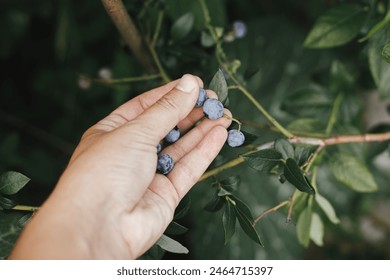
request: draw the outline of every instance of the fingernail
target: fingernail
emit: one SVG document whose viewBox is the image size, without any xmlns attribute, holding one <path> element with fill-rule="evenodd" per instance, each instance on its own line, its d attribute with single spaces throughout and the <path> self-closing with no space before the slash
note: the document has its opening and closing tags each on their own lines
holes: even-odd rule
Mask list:
<svg viewBox="0 0 390 280">
<path fill-rule="evenodd" d="M 176 87 L 178 90 L 190 93 L 191 92 L 198 87 L 198 84 L 195 78 L 188 74 L 185 74 L 180 80 Z"/>
</svg>

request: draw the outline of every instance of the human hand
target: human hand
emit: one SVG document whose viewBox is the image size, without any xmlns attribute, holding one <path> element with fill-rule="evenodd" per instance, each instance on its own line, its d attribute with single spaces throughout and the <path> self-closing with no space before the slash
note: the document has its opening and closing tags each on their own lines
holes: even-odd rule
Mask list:
<svg viewBox="0 0 390 280">
<path fill-rule="evenodd" d="M 199 78 L 187 74 L 178 80 L 140 95 L 124 104 L 85 132 L 69 163 L 52 194 L 25 229 L 9 258 L 78 259 L 84 258 L 91 259 L 122 259 L 137 258 L 157 241 L 173 218 L 174 211 L 181 199 L 198 180 L 219 152 L 226 140 L 228 127 L 231 121 L 225 118 L 214 120 L 204 119 L 198 125 L 194 126 L 203 116 L 202 108 L 194 108 L 199 90 L 204 85 Z M 184 135 L 176 142 L 162 151 L 173 157 L 176 166 L 167 176 L 156 173 L 157 154 L 156 146 L 176 124 Z M 207 91 L 209 97 L 217 97 L 212 91 Z M 226 109 L 225 114 L 231 115 Z"/>
</svg>

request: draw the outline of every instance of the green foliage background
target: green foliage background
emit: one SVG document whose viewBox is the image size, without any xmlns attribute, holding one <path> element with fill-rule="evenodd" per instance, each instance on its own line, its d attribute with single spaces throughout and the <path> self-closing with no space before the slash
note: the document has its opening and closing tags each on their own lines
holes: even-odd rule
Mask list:
<svg viewBox="0 0 390 280">
<path fill-rule="evenodd" d="M 113 78 L 140 76 L 144 74 L 144 70 L 125 46 L 100 1 L 48 0 L 25 1 L 21 0 L 12 1 L 2 0 L 0 4 L 0 64 L 2 69 L 0 79 L 0 173 L 9 170 L 16 170 L 31 178 L 31 182 L 14 197 L 21 204 L 39 206 L 52 190 L 84 131 L 119 105 L 137 95 L 160 84 L 160 80 L 106 86 L 94 82 L 89 89 L 79 88 L 79 74 L 97 77 L 100 69 L 106 66 L 112 70 Z M 276 1 L 208 0 L 207 4 L 210 11 L 212 25 L 222 27 L 228 33 L 234 20 L 241 20 L 246 23 L 248 31 L 245 37 L 223 45 L 228 58 L 241 60 L 237 74 L 274 117 L 290 127 L 318 133 L 324 127 L 334 98 L 333 87 L 342 88 L 347 92 L 343 99 L 334 133 L 367 133 L 362 120 L 365 99 L 364 92 L 374 89 L 378 83 L 383 83 L 384 97 L 389 94 L 386 90 L 388 73 L 382 71 L 372 78 L 368 61 L 370 53 L 369 46 L 377 41 L 358 43 L 357 39 L 362 38 L 373 25 L 385 16 L 378 7 L 388 4 L 382 1 L 296 1 L 290 0 Z M 360 144 L 331 147 L 324 157 L 328 161 L 335 154 L 344 150 L 367 163 L 380 190 L 371 194 L 357 193 L 338 183 L 327 165 L 319 169 L 318 181 L 322 195 L 332 202 L 341 223 L 334 226 L 324 217 L 325 229 L 324 247 L 319 247 L 312 243 L 305 249 L 297 242 L 296 229 L 297 216 L 293 216 L 294 224 L 286 224 L 286 211 L 271 213 L 256 225 L 266 247 L 260 247 L 246 237 L 242 230 L 238 229 L 228 245 L 224 245 L 224 234 L 222 228 L 222 211 L 211 213 L 202 210 L 213 194 L 210 179 L 198 184 L 190 193 L 192 203 L 189 213 L 179 222 L 189 228 L 188 232 L 176 238 L 190 249 L 189 255 L 164 255 L 167 258 L 222 259 L 327 259 L 390 258 L 389 220 L 382 218 L 383 211 L 377 209 L 379 204 L 389 204 L 390 168 L 382 171 L 371 164 L 379 144 Z M 198 1 L 167 0 L 163 1 L 123 1 L 143 34 L 149 35 L 153 33 L 159 9 L 166 11 L 156 50 L 163 65 L 173 79 L 185 73 L 197 74 L 208 84 L 219 67 L 212 48 L 201 45 L 201 32 L 205 31 L 203 14 Z M 369 8 L 370 14 L 359 29 L 359 35 L 342 47 L 327 49 L 307 49 L 302 46 L 317 17 L 340 2 L 353 2 Z M 292 185 L 280 184 L 277 177 L 256 172 L 244 164 L 219 174 L 220 178 L 240 174 L 242 181 L 236 194 L 251 207 L 254 217 L 292 195 Z M 239 91 L 230 91 L 229 96 L 231 110 L 236 118 L 264 124 L 266 120 Z M 187 35 L 175 35 L 170 31 L 176 20 L 188 12 L 192 12 L 194 23 Z M 277 133 L 264 128 L 244 128 L 257 136 L 256 144 L 268 142 L 280 137 Z M 377 241 L 368 238 L 360 228 L 368 218 L 375 229 L 385 236 Z M 216 166 L 242 153 L 241 149 L 225 149 L 212 165 Z M 313 88 L 320 94 L 311 101 L 301 89 Z M 254 70 L 258 71 L 251 77 L 246 79 Z"/>
</svg>

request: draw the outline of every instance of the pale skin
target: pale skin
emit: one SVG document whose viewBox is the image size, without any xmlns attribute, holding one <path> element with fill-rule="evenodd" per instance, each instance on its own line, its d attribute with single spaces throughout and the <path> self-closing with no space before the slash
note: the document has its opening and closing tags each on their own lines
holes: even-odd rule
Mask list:
<svg viewBox="0 0 390 280">
<path fill-rule="evenodd" d="M 26 227 L 10 255 L 10 259 L 135 259 L 144 253 L 157 241 L 173 218 L 174 211 L 181 199 L 195 184 L 219 152 L 226 140 L 227 134 L 226 128 L 232 123 L 227 117 L 216 120 L 203 119 L 202 108 L 194 108 L 199 89 L 204 84 L 198 77 L 187 74 L 180 79 L 142 94 L 124 104 L 85 132 L 68 165 L 50 196 Z M 161 151 L 171 155 L 176 163 L 174 168 L 167 176 L 155 173 L 157 159 L 156 146 L 175 125 L 185 134 L 175 143 Z M 207 90 L 208 97 L 216 97 L 214 92 Z M 230 115 L 229 111 L 225 110 L 225 114 Z"/>
</svg>

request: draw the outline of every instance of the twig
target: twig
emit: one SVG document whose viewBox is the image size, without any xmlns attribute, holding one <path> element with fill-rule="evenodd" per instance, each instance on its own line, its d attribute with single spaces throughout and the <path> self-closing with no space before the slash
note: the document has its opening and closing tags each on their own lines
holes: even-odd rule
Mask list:
<svg viewBox="0 0 390 280">
<path fill-rule="evenodd" d="M 229 90 L 238 90 L 239 88 L 239 86 L 235 85 L 231 85 L 226 88 Z"/>
<path fill-rule="evenodd" d="M 46 143 L 57 149 L 67 155 L 72 154 L 74 149 L 74 145 L 44 130 L 29 123 L 23 119 L 17 116 L 8 113 L 0 109 L 0 119 L 2 119 L 11 125 L 16 127 L 41 141 Z"/>
<path fill-rule="evenodd" d="M 205 172 L 201 178 L 200 177 L 199 181 L 202 181 L 217 174 L 218 174 L 223 171 L 231 168 L 240 164 L 244 162 L 244 160 L 242 157 L 238 157 L 234 159 L 209 171 Z"/>
<path fill-rule="evenodd" d="M 259 216 L 254 220 L 253 225 L 257 225 L 255 224 L 261 219 L 268 214 L 272 212 L 274 212 L 281 208 L 290 202 L 287 200 L 285 201 L 284 201 L 274 207 L 271 208 L 265 211 Z"/>
<path fill-rule="evenodd" d="M 139 32 L 134 23 L 128 14 L 122 0 L 102 0 L 103 5 L 117 28 L 123 39 L 132 51 L 137 60 L 139 61 L 148 73 L 155 73 L 156 70 L 150 57 L 146 51 L 143 45 L 142 38 Z"/>
<path fill-rule="evenodd" d="M 319 145 L 314 153 L 311 155 L 306 163 L 305 169 L 304 169 L 306 173 L 309 172 L 309 171 L 319 154 L 324 147 L 324 145 Z"/>
<path fill-rule="evenodd" d="M 337 117 L 340 106 L 343 99 L 343 95 L 341 94 L 339 94 L 336 98 L 333 104 L 332 108 L 328 122 L 326 129 L 326 133 L 328 136 L 331 132 L 337 120 Z"/>
<path fill-rule="evenodd" d="M 347 135 L 337 135 L 323 140 L 325 146 L 326 146 L 349 143 L 364 142 L 382 142 L 388 140 L 390 140 L 390 132 L 385 132 L 387 133 L 371 134 Z"/>
<path fill-rule="evenodd" d="M 154 47 L 149 44 L 148 45 L 149 49 L 153 59 L 157 67 L 164 82 L 167 83 L 171 81 L 171 79 L 168 75 L 163 67 L 157 54 Z"/>
<path fill-rule="evenodd" d="M 157 21 L 155 30 L 151 44 L 150 44 L 152 48 L 154 48 L 157 42 L 161 28 L 164 16 L 164 11 L 159 11 Z"/>
<path fill-rule="evenodd" d="M 292 219 L 291 216 L 292 216 L 292 212 L 295 201 L 295 198 L 298 192 L 296 189 L 295 190 L 291 198 L 288 212 L 286 220 L 286 223 L 290 223 Z"/>
<path fill-rule="evenodd" d="M 110 85 L 112 84 L 127 83 L 144 81 L 151 80 L 159 78 L 161 78 L 160 74 L 153 74 L 144 76 L 134 77 L 130 77 L 115 79 L 98 79 L 89 77 L 88 75 L 80 74 L 79 76 L 82 78 L 91 80 L 92 81 L 101 84 L 106 84 Z"/>
<path fill-rule="evenodd" d="M 294 144 L 304 144 L 316 146 L 321 146 L 321 148 L 318 152 L 327 146 L 342 144 L 360 142 L 381 142 L 385 141 L 390 140 L 390 132 L 385 132 L 387 133 L 373 134 L 345 135 L 340 135 L 327 138 L 294 137 L 294 138 L 288 140 Z M 240 155 L 238 157 L 220 166 L 208 171 L 203 174 L 199 181 L 202 181 L 223 171 L 238 165 L 245 161 Z M 244 155 L 252 153 L 255 151 L 271 148 L 275 145 L 273 141 L 265 144 L 259 145 L 247 153 L 244 154 Z"/>
</svg>

